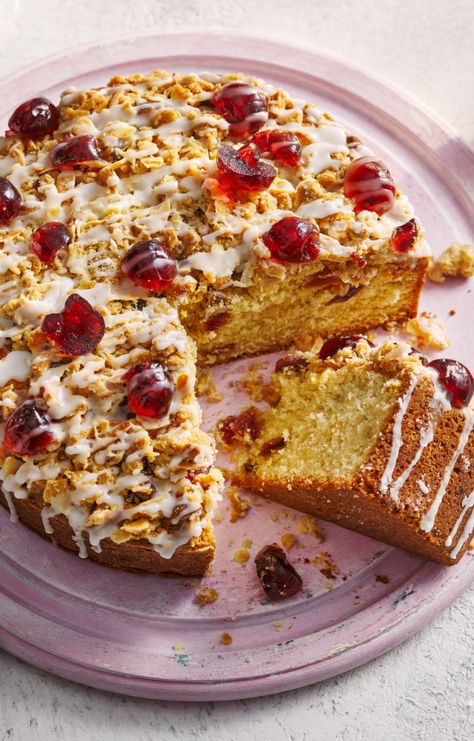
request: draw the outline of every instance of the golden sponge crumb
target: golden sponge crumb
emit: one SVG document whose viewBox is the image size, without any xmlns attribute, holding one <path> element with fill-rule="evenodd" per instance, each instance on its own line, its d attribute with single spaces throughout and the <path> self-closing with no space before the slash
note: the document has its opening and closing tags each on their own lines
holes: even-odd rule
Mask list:
<svg viewBox="0 0 474 741">
<path fill-rule="evenodd" d="M 459 243 L 453 243 L 442 253 L 438 260 L 434 261 L 428 273 L 429 278 L 435 282 L 444 282 L 447 277 L 457 277 L 468 278 L 474 276 L 474 245 Z"/>
<path fill-rule="evenodd" d="M 403 329 L 406 333 L 413 344 L 420 348 L 445 349 L 450 344 L 443 321 L 439 318 L 432 315 L 426 312 L 422 312 L 419 316 L 410 320 L 403 325 Z"/>
<path fill-rule="evenodd" d="M 214 602 L 217 600 L 219 593 L 215 588 L 209 587 L 202 587 L 196 592 L 195 601 L 199 606 L 203 606 Z"/>
</svg>

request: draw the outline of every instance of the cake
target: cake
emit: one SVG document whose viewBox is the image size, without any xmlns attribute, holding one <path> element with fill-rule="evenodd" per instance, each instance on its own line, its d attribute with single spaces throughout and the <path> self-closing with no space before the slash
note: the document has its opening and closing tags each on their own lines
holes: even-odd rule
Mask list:
<svg viewBox="0 0 474 741">
<path fill-rule="evenodd" d="M 158 70 L 150 74 L 113 78 L 104 88 L 65 90 L 58 106 L 41 96 L 25 102 L 11 114 L 6 135 L 0 142 L 0 390 L 5 431 L 0 470 L 3 503 L 26 524 L 66 546 L 110 565 L 141 570 L 204 573 L 214 553 L 211 523 L 221 484 L 211 439 L 202 432 L 194 388 L 195 362 L 210 365 L 310 341 L 312 336 L 362 331 L 415 316 L 430 257 L 422 228 L 386 166 L 328 114 L 261 81 L 238 74 L 173 74 Z"/>
<path fill-rule="evenodd" d="M 327 339 L 318 352 L 297 352 L 279 359 L 269 384 L 270 406 L 264 410 L 246 409 L 247 424 L 224 421 L 220 424 L 221 434 L 230 444 L 238 437 L 242 445 L 235 482 L 275 501 L 445 564 L 456 563 L 468 547 L 474 528 L 474 409 L 469 405 L 474 389 L 474 380 L 466 367 L 456 361 L 439 359 L 431 362 L 404 342 L 389 340 L 374 348 L 362 335 Z"/>
</svg>

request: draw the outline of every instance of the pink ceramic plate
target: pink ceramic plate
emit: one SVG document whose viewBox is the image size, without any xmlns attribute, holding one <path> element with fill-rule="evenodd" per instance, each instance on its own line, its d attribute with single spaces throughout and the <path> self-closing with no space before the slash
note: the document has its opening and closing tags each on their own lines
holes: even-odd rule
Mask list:
<svg viewBox="0 0 474 741">
<path fill-rule="evenodd" d="M 0 512 L 0 645 L 37 666 L 85 684 L 138 696 L 184 700 L 241 698 L 277 692 L 318 681 L 357 666 L 402 642 L 452 602 L 474 580 L 474 559 L 468 555 L 457 567 L 445 568 L 325 523 L 326 542 L 322 545 L 314 533 L 301 534 L 305 523 L 299 514 L 249 496 L 250 511 L 236 523 L 230 524 L 228 500 L 221 506 L 222 521 L 216 525 L 218 552 L 213 574 L 201 583 L 219 591 L 216 602 L 200 607 L 194 602 L 198 581 L 118 573 L 67 554 L 20 526 L 11 524 L 5 512 Z M 453 239 L 474 241 L 473 210 L 465 186 L 474 179 L 474 157 L 447 127 L 405 95 L 332 56 L 272 41 L 219 33 L 180 33 L 127 40 L 74 52 L 40 65 L 0 84 L 1 127 L 16 104 L 36 93 L 55 98 L 66 85 L 86 86 L 104 82 L 111 74 L 144 71 L 160 65 L 171 70 L 237 70 L 253 73 L 329 109 L 379 153 L 416 206 L 435 251 L 445 248 Z M 293 533 L 298 538 L 289 555 L 304 578 L 305 592 L 280 606 L 265 604 L 254 572 L 253 557 L 259 546 L 281 538 L 284 533 Z M 468 309 L 472 301 L 467 283 L 453 281 L 443 286 L 427 285 L 423 308 L 433 310 L 447 322 L 453 344 L 448 353 L 474 366 Z M 245 364 L 238 363 L 216 371 L 225 401 L 207 406 L 207 424 L 210 429 L 218 417 L 249 401 L 231 385 Z M 232 558 L 245 544 L 251 557 L 244 567 Z M 223 631 L 233 636 L 231 646 L 220 642 Z M 325 557 L 338 567 L 328 570 Z"/>
</svg>

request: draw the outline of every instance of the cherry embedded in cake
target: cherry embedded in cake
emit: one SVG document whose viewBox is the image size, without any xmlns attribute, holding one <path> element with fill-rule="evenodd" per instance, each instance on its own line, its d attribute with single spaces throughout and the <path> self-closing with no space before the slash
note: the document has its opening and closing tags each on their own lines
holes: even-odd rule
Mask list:
<svg viewBox="0 0 474 741">
<path fill-rule="evenodd" d="M 441 384 L 445 390 L 448 397 L 452 405 L 457 408 L 467 407 L 474 394 L 474 379 L 471 373 L 467 367 L 458 361 L 450 359 L 435 359 L 429 363 L 429 367 L 435 370 L 438 375 Z"/>
<path fill-rule="evenodd" d="M 403 254 L 408 253 L 415 243 L 418 236 L 418 229 L 416 219 L 412 219 L 407 222 L 395 228 L 391 236 L 390 241 L 393 248 L 396 252 Z"/>
<path fill-rule="evenodd" d="M 7 453 L 22 456 L 30 456 L 42 453 L 50 446 L 54 439 L 51 427 L 51 422 L 46 411 L 46 406 L 41 398 L 25 400 L 8 418 L 5 424 L 3 447 Z"/>
<path fill-rule="evenodd" d="M 61 354 L 72 357 L 82 355 L 93 352 L 102 339 L 105 331 L 105 324 L 102 315 L 92 307 L 90 303 L 76 292 L 66 299 L 63 311 L 45 316 L 41 326 L 42 331 L 55 345 Z"/>
<path fill-rule="evenodd" d="M 22 207 L 22 201 L 20 193 L 14 185 L 5 177 L 0 177 L 0 225 L 7 225 L 17 216 L 21 213 Z"/>
<path fill-rule="evenodd" d="M 57 107 L 49 99 L 42 97 L 36 97 L 19 105 L 12 114 L 8 122 L 9 130 L 19 136 L 37 140 L 53 134 L 58 127 L 59 123 L 59 112 Z"/>
<path fill-rule="evenodd" d="M 364 335 L 352 335 L 350 336 L 339 336 L 326 340 L 321 347 L 319 351 L 319 357 L 322 361 L 333 356 L 341 350 L 348 348 L 352 350 L 356 347 L 358 343 L 362 341 L 373 347 L 373 344 Z"/>
<path fill-rule="evenodd" d="M 259 149 L 252 143 L 239 149 L 224 144 L 219 148 L 217 160 L 218 178 L 221 187 L 231 195 L 237 196 L 242 193 L 257 193 L 266 190 L 272 183 L 277 174 L 274 167 L 260 159 Z"/>
<path fill-rule="evenodd" d="M 128 370 L 124 377 L 127 387 L 127 401 L 129 410 L 137 415 L 160 420 L 168 414 L 175 389 L 174 385 L 162 364 L 156 361 L 152 362 L 139 363 Z"/>
<path fill-rule="evenodd" d="M 229 132 L 234 138 L 244 139 L 259 130 L 268 120 L 268 108 L 265 96 L 257 87 L 238 81 L 225 84 L 213 95 L 212 101 L 217 111 L 230 123 Z"/>
<path fill-rule="evenodd" d="M 177 263 L 163 244 L 155 239 L 138 241 L 126 254 L 121 263 L 121 269 L 124 274 L 137 285 L 141 286 L 151 291 L 161 292 L 167 290 L 172 284 L 177 275 Z"/>
<path fill-rule="evenodd" d="M 297 135 L 289 131 L 282 131 L 276 129 L 261 131 L 254 135 L 251 140 L 258 148 L 261 155 L 267 154 L 272 156 L 279 162 L 294 167 L 298 166 L 300 163 L 302 147 Z"/>
<path fill-rule="evenodd" d="M 272 259 L 282 263 L 308 263 L 313 261 L 319 256 L 319 231 L 317 226 L 303 219 L 296 217 L 285 217 L 274 224 L 263 237 L 264 244 L 271 252 Z"/>
<path fill-rule="evenodd" d="M 81 135 L 69 138 L 61 142 L 51 151 L 50 156 L 51 161 L 54 167 L 61 169 L 71 169 L 96 164 L 103 160 L 99 152 L 97 142 L 93 136 L 87 135 Z"/>
<path fill-rule="evenodd" d="M 51 265 L 56 255 L 60 250 L 68 247 L 71 241 L 71 235 L 67 225 L 60 222 L 48 222 L 37 229 L 32 236 L 32 242 L 31 249 L 44 264 Z"/>
<path fill-rule="evenodd" d="M 380 215 L 384 214 L 392 208 L 395 202 L 396 187 L 388 168 L 381 162 L 366 156 L 353 161 L 346 170 L 344 177 L 344 192 L 347 197 L 355 200 L 354 213 L 366 210 L 373 211 Z"/>
</svg>

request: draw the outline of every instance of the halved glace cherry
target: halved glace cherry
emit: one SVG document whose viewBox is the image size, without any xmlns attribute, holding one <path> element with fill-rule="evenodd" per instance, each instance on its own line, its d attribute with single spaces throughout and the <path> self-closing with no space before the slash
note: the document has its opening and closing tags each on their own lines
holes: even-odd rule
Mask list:
<svg viewBox="0 0 474 741">
<path fill-rule="evenodd" d="M 369 157 L 362 157 L 352 162 L 347 169 L 344 178 L 344 192 L 347 197 L 355 200 L 355 213 L 365 210 L 373 211 L 380 215 L 390 210 L 394 204 L 396 187 L 389 171 L 384 164 Z"/>
<path fill-rule="evenodd" d="M 124 380 L 127 384 L 128 404 L 130 411 L 137 415 L 156 419 L 163 418 L 169 411 L 175 387 L 162 364 L 156 361 L 139 363 L 130 368 L 124 376 Z"/>
<path fill-rule="evenodd" d="M 39 258 L 44 263 L 50 265 L 58 251 L 69 246 L 71 240 L 71 236 L 68 227 L 64 224 L 60 222 L 48 222 L 37 229 L 34 233 L 32 239 L 32 250 Z"/>
<path fill-rule="evenodd" d="M 256 145 L 250 144 L 238 150 L 224 144 L 219 148 L 217 160 L 218 179 L 223 189 L 232 194 L 237 195 L 241 192 L 261 192 L 269 187 L 277 174 L 275 169 L 270 164 L 260 161 L 260 154 Z"/>
<path fill-rule="evenodd" d="M 364 335 L 349 335 L 347 336 L 340 336 L 331 338 L 325 341 L 319 351 L 319 358 L 323 360 L 334 355 L 341 350 L 347 347 L 354 349 L 360 340 L 365 340 L 373 348 L 373 343 L 368 340 Z"/>
<path fill-rule="evenodd" d="M 50 153 L 50 158 L 53 166 L 62 169 L 67 169 L 81 166 L 86 166 L 102 160 L 98 150 L 96 140 L 91 135 L 83 135 L 70 138 L 65 141 L 58 144 Z"/>
<path fill-rule="evenodd" d="M 319 253 L 319 232 L 318 227 L 303 219 L 296 217 L 285 217 L 274 224 L 263 237 L 263 241 L 270 251 L 273 259 L 283 263 L 307 263 L 315 260 Z"/>
<path fill-rule="evenodd" d="M 294 167 L 300 164 L 301 148 L 301 144 L 297 136 L 291 132 L 274 129 L 259 132 L 253 136 L 251 142 L 258 147 L 260 154 L 267 154 L 272 156 L 278 161 L 284 164 Z"/>
<path fill-rule="evenodd" d="M 225 85 L 213 95 L 212 101 L 217 111 L 230 123 L 229 132 L 234 138 L 246 138 L 260 129 L 268 119 L 268 108 L 266 99 L 263 93 L 255 87 L 242 82 L 232 82 Z"/>
<path fill-rule="evenodd" d="M 6 452 L 23 456 L 32 455 L 43 452 L 54 440 L 54 436 L 51 430 L 51 422 L 47 414 L 45 402 L 41 399 L 31 399 L 24 402 L 10 415 L 5 424 L 3 445 Z"/>
<path fill-rule="evenodd" d="M 255 560 L 257 574 L 261 584 L 266 594 L 271 601 L 280 601 L 291 597 L 298 593 L 301 589 L 303 584 L 302 579 L 288 560 L 285 553 L 276 543 L 263 547 L 256 555 Z"/>
<path fill-rule="evenodd" d="M 428 367 L 433 368 L 438 374 L 439 380 L 446 392 L 451 405 L 460 408 L 468 405 L 474 394 L 474 379 L 468 368 L 458 361 L 449 359 L 435 359 L 429 363 Z"/>
<path fill-rule="evenodd" d="M 153 291 L 163 291 L 169 288 L 177 274 L 177 267 L 176 262 L 165 247 L 157 239 L 138 241 L 126 254 L 121 263 L 121 271 L 136 284 Z"/>
<path fill-rule="evenodd" d="M 102 315 L 92 307 L 90 303 L 78 294 L 71 294 L 67 299 L 62 312 L 50 314 L 44 317 L 41 329 L 56 346 L 63 355 L 74 357 L 88 353 L 94 350 L 102 339 L 105 331 L 105 324 Z"/>
<path fill-rule="evenodd" d="M 9 129 L 18 135 L 36 140 L 51 134 L 57 129 L 59 122 L 59 112 L 57 107 L 50 101 L 43 97 L 36 97 L 23 103 L 17 107 L 11 116 L 8 122 Z"/>
<path fill-rule="evenodd" d="M 20 213 L 22 206 L 22 201 L 20 193 L 12 183 L 6 178 L 0 176 L 0 224 L 6 225 L 7 224 Z"/>
<path fill-rule="evenodd" d="M 416 220 L 413 218 L 404 224 L 396 227 L 392 233 L 390 240 L 390 244 L 395 251 L 403 254 L 407 253 L 415 243 L 418 235 L 418 228 Z"/>
</svg>

